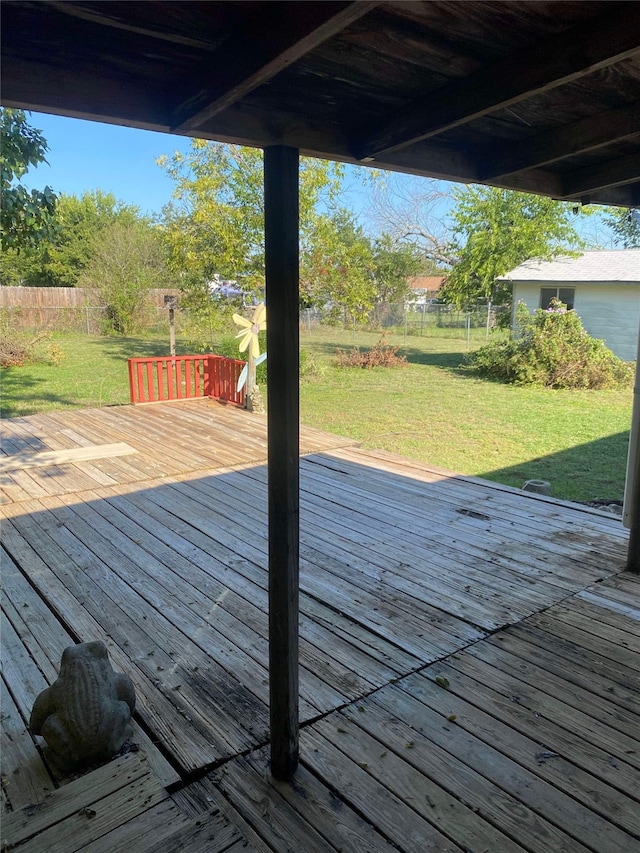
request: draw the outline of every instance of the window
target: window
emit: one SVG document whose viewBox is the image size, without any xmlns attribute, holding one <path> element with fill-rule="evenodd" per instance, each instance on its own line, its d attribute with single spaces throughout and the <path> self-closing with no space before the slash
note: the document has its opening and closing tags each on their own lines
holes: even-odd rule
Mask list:
<svg viewBox="0 0 640 853">
<path fill-rule="evenodd" d="M 548 308 L 552 299 L 556 298 L 566 306 L 568 310 L 574 309 L 574 300 L 575 288 L 559 287 L 551 287 L 549 288 L 541 288 L 540 306 L 544 311 Z"/>
</svg>

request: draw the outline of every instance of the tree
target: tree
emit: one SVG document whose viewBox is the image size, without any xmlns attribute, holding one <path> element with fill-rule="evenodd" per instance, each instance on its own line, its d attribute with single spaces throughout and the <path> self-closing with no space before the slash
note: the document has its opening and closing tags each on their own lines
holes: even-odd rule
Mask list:
<svg viewBox="0 0 640 853">
<path fill-rule="evenodd" d="M 125 227 L 133 226 L 142 219 L 138 207 L 119 201 L 114 194 L 97 189 L 84 193 L 80 196 L 61 194 L 56 214 L 58 229 L 57 239 L 42 246 L 42 281 L 50 286 L 76 286 L 85 270 L 95 249 L 96 241 L 101 232 L 109 229 L 117 223 Z"/>
<path fill-rule="evenodd" d="M 550 258 L 559 254 L 569 254 L 584 247 L 572 223 L 574 205 L 543 197 L 491 187 L 471 186 L 453 191 L 456 204 L 451 214 L 452 232 L 451 252 L 453 267 L 442 290 L 442 297 L 459 306 L 472 304 L 482 298 L 498 303 L 508 301 L 510 297 L 509 287 L 496 285 L 496 279 L 530 258 Z"/>
<path fill-rule="evenodd" d="M 163 210 L 167 239 L 173 265 L 181 274 L 185 288 L 206 293 L 206 283 L 217 273 L 224 279 L 237 280 L 244 290 L 260 290 L 264 285 L 264 219 L 262 151 L 254 149 L 194 139 L 189 154 L 174 153 L 171 157 L 161 157 L 157 163 L 177 182 L 173 202 Z M 343 167 L 339 164 L 302 157 L 300 169 L 300 230 L 302 247 L 310 240 L 322 215 L 318 212 L 321 205 L 332 208 L 341 188 Z"/>
<path fill-rule="evenodd" d="M 373 184 L 369 214 L 383 233 L 387 233 L 397 245 L 407 244 L 413 246 L 428 264 L 424 271 L 436 274 L 443 266 L 448 267 L 451 262 L 451 237 L 446 218 L 453 197 L 445 182 L 427 178 L 387 173 L 379 176 Z"/>
<path fill-rule="evenodd" d="M 373 275 L 377 290 L 377 301 L 390 304 L 405 302 L 410 293 L 409 278 L 424 272 L 426 266 L 424 257 L 414 244 L 396 243 L 389 234 L 383 234 L 373 243 Z"/>
<path fill-rule="evenodd" d="M 330 216 L 324 215 L 315 217 L 314 233 L 308 235 L 301 249 L 301 304 L 306 307 L 330 305 L 342 311 L 345 321 L 348 315 L 361 322 L 376 302 L 376 287 L 371 243 L 348 210 L 340 209 Z"/>
<path fill-rule="evenodd" d="M 622 245 L 624 249 L 633 248 L 640 248 L 640 210 L 613 209 L 605 217 L 605 222 L 610 226 L 614 233 L 614 243 Z"/>
<path fill-rule="evenodd" d="M 168 271 L 165 246 L 160 228 L 144 220 L 136 220 L 128 224 L 117 221 L 99 231 L 93 243 L 90 259 L 80 280 L 80 284 L 97 292 L 100 301 L 105 307 L 104 332 L 127 336 L 136 333 L 142 327 L 147 307 L 147 291 L 152 288 L 174 286 L 175 282 Z"/>
<path fill-rule="evenodd" d="M 14 251 L 5 252 L 2 259 L 1 279 L 3 284 L 20 283 L 32 286 L 76 286 L 90 259 L 97 236 L 102 230 L 114 224 L 132 225 L 142 218 L 138 208 L 120 201 L 111 193 L 104 192 L 98 189 L 84 193 L 80 196 L 61 194 L 58 199 L 54 216 L 54 233 L 42 238 L 36 247 L 29 247 L 18 253 Z"/>
<path fill-rule="evenodd" d="M 2 197 L 0 211 L 0 233 L 3 249 L 21 250 L 37 245 L 38 241 L 53 236 L 55 229 L 53 216 L 56 204 L 56 195 L 48 185 L 42 190 L 29 190 L 20 184 L 20 180 L 30 168 L 46 161 L 47 143 L 40 131 L 30 126 L 24 111 L 5 108 L 0 111 L 0 188 Z"/>
</svg>

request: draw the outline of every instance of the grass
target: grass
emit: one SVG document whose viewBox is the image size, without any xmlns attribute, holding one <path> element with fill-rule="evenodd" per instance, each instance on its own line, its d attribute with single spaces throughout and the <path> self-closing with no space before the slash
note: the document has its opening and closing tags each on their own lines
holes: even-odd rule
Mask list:
<svg viewBox="0 0 640 853">
<path fill-rule="evenodd" d="M 68 335 L 54 334 L 50 340 L 64 351 L 64 358 L 60 366 L 38 363 L 1 370 L 2 388 L 0 398 L 1 417 L 18 417 L 58 409 L 78 407 L 97 407 L 129 403 L 127 358 L 168 353 L 168 341 L 160 336 L 133 338 L 89 337 L 78 334 Z M 177 354 L 188 353 L 187 343 L 176 341 Z"/>
<path fill-rule="evenodd" d="M 550 390 L 510 387 L 475 378 L 459 367 L 467 347 L 464 331 L 432 330 L 428 337 L 388 335 L 389 343 L 399 346 L 410 362 L 406 368 L 340 369 L 335 366 L 335 349 L 374 345 L 380 335 L 322 328 L 301 334 L 301 343 L 311 360 L 321 364 L 324 370 L 301 385 L 301 419 L 305 424 L 355 438 L 366 448 L 384 449 L 454 471 L 474 475 L 519 487 L 528 479 L 548 479 L 554 496 L 572 500 L 622 499 L 632 399 L 632 390 L 595 392 Z M 57 335 L 54 339 L 67 355 L 60 368 L 41 364 L 2 370 L 2 417 L 16 417 L 54 409 L 115 405 L 129 402 L 126 357 L 167 353 L 167 340 L 157 337 L 128 339 Z M 471 329 L 471 348 L 485 341 L 482 329 Z M 185 342 L 177 342 L 178 354 L 189 351 Z"/>
<path fill-rule="evenodd" d="M 384 449 L 454 471 L 475 475 L 520 488 L 527 479 L 549 480 L 554 496 L 569 500 L 621 499 L 623 494 L 632 399 L 631 389 L 612 391 L 556 391 L 508 386 L 475 378 L 459 367 L 467 347 L 465 339 L 439 338 L 388 337 L 389 342 L 400 346 L 410 362 L 405 369 L 341 370 L 332 365 L 332 353 L 353 343 L 343 333 L 326 330 L 303 336 L 302 346 L 324 360 L 328 368 L 321 380 L 301 385 L 301 418 L 306 424 L 359 439 L 363 447 Z M 379 335 L 358 333 L 353 344 L 372 347 Z M 481 330 L 472 330 L 472 348 L 486 340 Z"/>
</svg>

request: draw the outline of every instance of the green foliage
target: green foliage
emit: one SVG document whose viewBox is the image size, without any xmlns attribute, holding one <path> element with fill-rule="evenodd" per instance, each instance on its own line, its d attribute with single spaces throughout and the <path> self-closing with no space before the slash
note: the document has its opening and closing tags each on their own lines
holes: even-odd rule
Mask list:
<svg viewBox="0 0 640 853">
<path fill-rule="evenodd" d="M 321 360 L 315 353 L 307 349 L 301 348 L 299 354 L 299 375 L 301 380 L 320 380 L 326 374 L 327 368 L 326 363 Z"/>
<path fill-rule="evenodd" d="M 183 333 L 189 342 L 190 351 L 203 352 L 217 352 L 217 345 L 221 337 L 228 334 L 229 329 L 233 328 L 232 314 L 240 308 L 233 300 L 216 300 L 212 299 L 205 282 L 191 282 L 191 286 L 186 286 L 184 278 L 177 277 L 177 281 L 182 291 L 179 301 L 180 309 L 180 321 Z M 174 269 L 170 263 L 170 269 Z"/>
<path fill-rule="evenodd" d="M 24 111 L 5 108 L 0 111 L 0 189 L 1 193 L 0 220 L 0 234 L 3 249 L 21 250 L 36 246 L 40 240 L 51 237 L 55 233 L 54 214 L 57 197 L 49 185 L 42 190 L 29 190 L 20 184 L 20 180 L 30 168 L 46 161 L 47 143 L 40 131 L 30 126 Z"/>
<path fill-rule="evenodd" d="M 306 307 L 333 304 L 344 314 L 362 322 L 375 303 L 377 291 L 374 276 L 374 264 L 370 241 L 348 211 L 342 209 L 329 216 L 317 217 L 312 239 L 307 240 L 303 247 L 301 259 L 301 306 Z"/>
<path fill-rule="evenodd" d="M 263 218 L 261 191 L 261 167 L 262 155 L 260 151 L 198 140 L 193 140 L 190 154 L 174 153 L 171 157 L 163 156 L 157 162 L 176 183 L 173 202 L 163 210 L 167 237 L 172 265 L 183 274 L 183 287 L 201 286 L 218 274 L 227 279 L 242 280 L 243 286 L 258 285 L 262 274 Z"/>
<path fill-rule="evenodd" d="M 57 343 L 49 343 L 51 333 L 44 331 L 30 332 L 19 327 L 16 323 L 12 321 L 12 317 L 6 309 L 1 309 L 0 314 L 0 367 L 4 368 L 13 367 L 21 367 L 28 364 L 45 363 L 58 367 L 65 360 L 65 353 Z"/>
<path fill-rule="evenodd" d="M 93 252 L 102 232 L 117 224 L 125 227 L 134 227 L 141 218 L 138 208 L 118 200 L 113 193 L 106 193 L 100 190 L 84 192 L 79 198 L 73 195 L 61 195 L 58 207 L 57 218 L 59 229 L 58 238 L 51 244 L 44 247 L 43 258 L 42 280 L 50 286 L 76 286 L 80 278 L 90 264 Z"/>
<path fill-rule="evenodd" d="M 173 202 L 164 211 L 168 242 L 173 264 L 183 275 L 185 288 L 211 280 L 217 273 L 224 279 L 237 280 L 245 291 L 258 292 L 264 288 L 264 247 L 263 154 L 260 150 L 193 139 L 191 153 L 160 157 L 158 163 L 176 183 Z M 308 158 L 302 158 L 300 166 L 300 240 L 303 248 L 315 230 L 319 205 L 332 206 L 341 188 L 342 165 Z"/>
<path fill-rule="evenodd" d="M 380 339 L 372 348 L 362 351 L 358 348 L 353 347 L 350 351 L 336 350 L 338 368 L 357 368 L 368 369 L 378 367 L 403 367 L 407 365 L 407 357 L 397 355 L 399 348 L 388 343 L 385 332 Z"/>
<path fill-rule="evenodd" d="M 539 309 L 531 316 L 523 302 L 518 305 L 516 311 L 516 332 L 509 339 L 492 342 L 469 355 L 468 363 L 478 375 L 518 385 L 533 385 L 559 389 L 607 389 L 630 384 L 632 379 L 631 367 L 612 353 L 602 341 L 590 337 L 584 329 L 578 315 L 573 311 L 569 311 L 557 300 L 553 300 L 547 310 Z"/>
<path fill-rule="evenodd" d="M 409 278 L 425 272 L 426 266 L 424 258 L 414 245 L 406 243 L 397 243 L 387 234 L 383 234 L 373 243 L 373 273 L 377 291 L 377 300 L 386 304 L 404 303 L 411 293 L 411 289 L 408 283 Z"/>
<path fill-rule="evenodd" d="M 28 286 L 77 286 L 82 275 L 89 266 L 96 242 L 102 231 L 117 223 L 127 227 L 143 220 L 137 207 L 118 201 L 114 194 L 95 190 L 79 196 L 60 194 L 55 213 L 55 232 L 36 246 L 18 254 L 14 253 L 3 259 L 2 284 L 19 283 Z"/>
<path fill-rule="evenodd" d="M 264 238 L 263 155 L 260 150 L 193 139 L 190 153 L 161 157 L 158 163 L 175 182 L 174 201 L 164 209 L 165 234 L 173 268 L 180 276 L 182 291 L 188 296 L 194 324 L 204 331 L 213 319 L 205 284 L 216 276 L 235 281 L 244 292 L 262 296 L 264 289 Z M 406 287 L 406 277 L 415 273 L 419 266 L 415 249 L 394 247 L 389 237 L 383 237 L 374 247 L 351 213 L 337 206 L 345 177 L 343 165 L 303 157 L 300 161 L 300 301 L 302 307 L 331 305 L 344 318 L 362 319 L 378 300 L 400 297 Z"/>
<path fill-rule="evenodd" d="M 38 248 L 26 247 L 19 250 L 14 248 L 4 248 L 0 254 L 0 286 L 37 286 L 41 283 L 41 270 L 40 253 Z"/>
<path fill-rule="evenodd" d="M 143 327 L 147 305 L 147 291 L 152 288 L 171 287 L 174 283 L 170 276 L 166 262 L 165 249 L 159 229 L 143 221 L 135 221 L 127 225 L 117 222 L 100 230 L 92 244 L 91 261 L 81 279 L 81 284 L 85 287 L 95 289 L 101 302 L 106 308 L 106 317 L 103 331 L 108 334 L 129 335 L 136 333 Z"/>
<path fill-rule="evenodd" d="M 618 208 L 610 209 L 609 215 L 605 216 L 605 222 L 610 226 L 614 233 L 614 240 L 616 244 L 620 244 L 624 249 L 635 248 L 640 248 L 640 211 L 636 210 L 635 211 Z"/>
<path fill-rule="evenodd" d="M 441 293 L 442 298 L 460 308 L 490 297 L 495 304 L 510 300 L 510 285 L 496 284 L 496 279 L 530 258 L 548 258 L 580 249 L 583 245 L 572 224 L 573 205 L 534 195 L 489 187 L 470 186 L 454 191 L 456 203 L 451 216 L 453 241 L 452 250 L 455 260 Z"/>
</svg>

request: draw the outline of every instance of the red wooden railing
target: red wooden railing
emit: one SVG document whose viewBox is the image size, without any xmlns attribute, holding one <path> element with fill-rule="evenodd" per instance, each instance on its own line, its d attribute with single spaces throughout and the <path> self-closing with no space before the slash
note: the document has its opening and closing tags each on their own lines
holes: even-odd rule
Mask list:
<svg viewBox="0 0 640 853">
<path fill-rule="evenodd" d="M 244 387 L 239 393 L 236 389 L 239 376 L 244 365 L 243 361 L 212 354 L 130 358 L 128 362 L 131 403 L 135 404 L 206 397 L 224 400 L 244 407 L 245 399 Z"/>
</svg>

